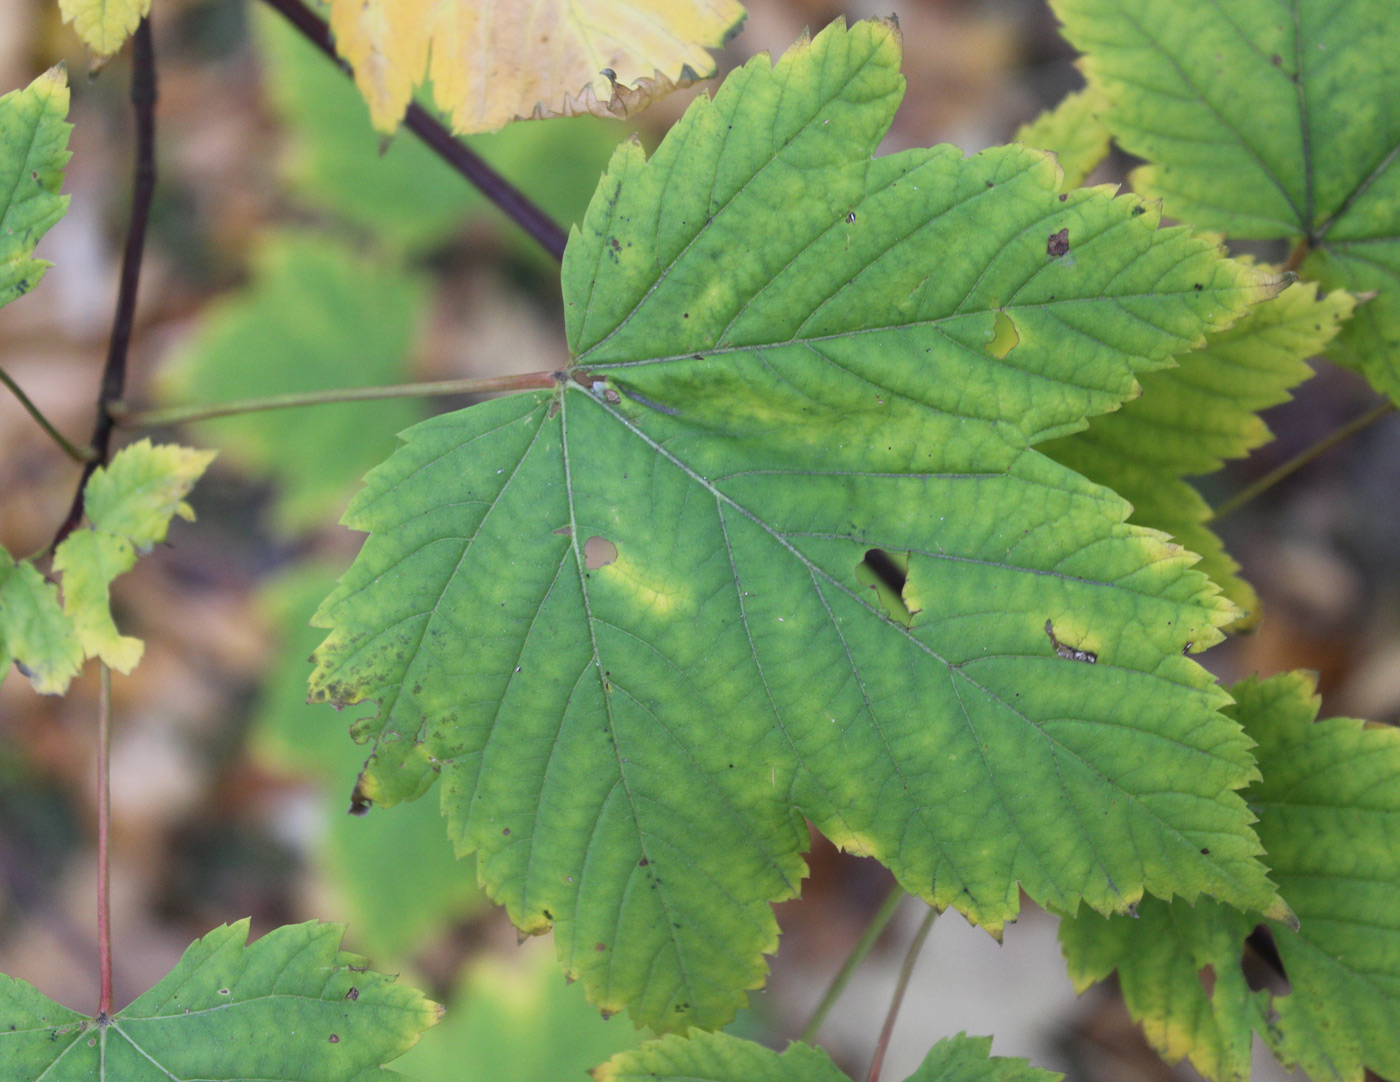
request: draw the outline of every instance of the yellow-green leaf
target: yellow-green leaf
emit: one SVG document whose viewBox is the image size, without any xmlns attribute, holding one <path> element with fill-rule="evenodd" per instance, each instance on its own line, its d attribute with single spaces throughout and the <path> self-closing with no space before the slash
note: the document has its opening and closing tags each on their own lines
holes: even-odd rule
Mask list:
<svg viewBox="0 0 1400 1082">
<path fill-rule="evenodd" d="M 391 131 L 400 120 L 416 86 L 429 75 L 437 103 L 460 133 L 491 131 L 515 119 L 574 115 L 625 116 L 678 88 L 713 75 L 716 67 L 707 49 L 723 44 L 741 25 L 745 12 L 737 0 L 462 0 L 331 0 L 330 23 L 341 55 L 350 63 L 377 128 Z"/>
<path fill-rule="evenodd" d="M 65 122 L 70 98 L 64 68 L 56 67 L 37 77 L 27 88 L 0 97 L 0 194 L 0 258 L 0 307 L 33 288 L 51 264 L 31 257 L 40 238 L 63 216 L 70 197 L 58 194 L 70 154 L 67 147 L 71 125 Z"/>
<path fill-rule="evenodd" d="M 1018 129 L 1012 141 L 1054 153 L 1064 173 L 1063 186 L 1067 189 L 1081 185 L 1085 178 L 1107 157 L 1111 135 L 1099 116 L 1107 106 L 1107 101 L 1096 88 L 1090 87 L 1067 96 L 1056 106 Z"/>
<path fill-rule="evenodd" d="M 72 23 L 80 37 L 98 57 L 107 57 L 116 53 L 135 30 L 140 22 L 150 11 L 151 0 L 58 0 L 64 23 Z"/>
<path fill-rule="evenodd" d="M 135 565 L 136 555 L 130 541 L 105 531 L 77 530 L 63 542 L 55 553 L 54 568 L 64 575 L 64 609 L 71 619 L 86 656 L 97 656 L 112 669 L 129 674 L 142 657 L 144 646 L 140 639 L 121 635 L 116 628 L 110 609 L 110 583 L 118 576 L 130 570 Z"/>
<path fill-rule="evenodd" d="M 59 603 L 57 589 L 28 561 L 15 562 L 6 550 L 0 547 L 0 659 L 12 659 L 29 678 L 35 689 L 44 694 L 62 694 L 78 671 L 84 658 L 83 649 L 71 622 L 64 614 Z M 0 680 L 7 670 L 0 668 Z"/>
<path fill-rule="evenodd" d="M 146 438 L 119 451 L 108 466 L 95 471 L 87 486 L 84 499 L 86 514 L 94 528 L 126 538 L 139 550 L 165 541 L 170 521 L 177 516 L 190 521 L 195 516 L 184 498 L 217 453 L 173 445 L 154 445 Z"/>
<path fill-rule="evenodd" d="M 1124 496 L 1135 506 L 1130 521 L 1170 533 L 1178 543 L 1204 557 L 1198 568 L 1211 576 L 1243 613 L 1232 629 L 1243 630 L 1258 620 L 1258 600 L 1253 588 L 1238 575 L 1239 567 L 1207 525 L 1211 509 L 1185 478 L 1219 470 L 1226 459 L 1240 458 L 1273 437 L 1257 411 L 1288 399 L 1290 389 L 1313 375 L 1306 359 L 1322 351 L 1354 309 L 1355 298 L 1341 290 L 1319 297 L 1316 283 L 1296 283 L 1275 297 L 1254 306 L 1233 326 L 1209 335 L 1205 347 L 1178 357 L 1179 366 L 1141 375 L 1142 394 L 1118 411 L 1091 419 L 1086 430 L 1048 444 L 1044 449 L 1052 457 Z"/>
</svg>

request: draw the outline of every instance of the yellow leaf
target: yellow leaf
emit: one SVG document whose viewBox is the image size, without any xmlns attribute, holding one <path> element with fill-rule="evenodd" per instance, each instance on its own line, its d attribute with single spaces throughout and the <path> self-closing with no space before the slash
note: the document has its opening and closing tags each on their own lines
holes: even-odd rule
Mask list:
<svg viewBox="0 0 1400 1082">
<path fill-rule="evenodd" d="M 429 75 L 436 100 L 460 134 L 493 130 L 515 119 L 591 114 L 618 117 L 640 110 L 667 93 L 713 75 L 716 67 L 707 49 L 721 45 L 737 30 L 745 15 L 737 0 L 331 0 L 330 24 L 340 53 L 351 65 L 377 128 L 391 131 L 405 113 L 413 87 Z"/>
<path fill-rule="evenodd" d="M 64 22 L 73 24 L 81 39 L 100 57 L 108 57 L 116 53 L 150 10 L 150 0 L 60 0 L 59 7 Z"/>
</svg>

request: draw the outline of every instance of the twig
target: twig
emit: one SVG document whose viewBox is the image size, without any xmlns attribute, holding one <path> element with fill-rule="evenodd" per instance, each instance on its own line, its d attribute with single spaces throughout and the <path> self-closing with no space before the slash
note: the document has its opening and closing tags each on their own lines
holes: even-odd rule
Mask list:
<svg viewBox="0 0 1400 1082">
<path fill-rule="evenodd" d="M 901 1005 L 920 952 L 932 928 L 937 915 L 937 909 L 930 906 L 910 946 L 901 970 L 865 1082 L 878 1082 L 888 1046 Z"/>
<path fill-rule="evenodd" d="M 110 849 L 110 751 L 111 675 L 108 665 L 99 662 L 100 684 L 98 706 L 98 794 L 97 801 L 98 827 L 97 850 L 98 873 L 97 894 L 97 927 L 100 980 L 99 1023 L 110 1017 L 113 1010 L 113 990 L 109 872 Z"/>
<path fill-rule="evenodd" d="M 80 449 L 63 436 L 43 414 L 22 389 L 4 370 L 0 368 L 0 381 L 10 390 L 20 403 L 40 426 L 63 450 L 73 460 L 80 463 L 88 462 L 94 455 L 91 449 Z"/>
<path fill-rule="evenodd" d="M 887 926 L 908 893 L 896 884 L 890 891 L 860 938 L 831 982 L 822 998 L 797 1039 L 804 1043 L 812 1043 L 825 1019 L 841 995 L 856 969 L 873 948 L 880 935 Z"/>
<path fill-rule="evenodd" d="M 1213 522 L 1237 510 L 1327 451 L 1396 410 L 1395 403 L 1385 401 L 1324 437 L 1252 483 L 1214 509 L 1204 521 Z"/>
<path fill-rule="evenodd" d="M 122 402 L 113 403 L 108 409 L 115 423 L 122 427 L 147 427 L 168 426 L 256 412 L 319 405 L 408 397 L 423 397 L 553 388 L 557 381 L 556 375 L 550 371 L 507 376 L 463 379 L 358 388 L 346 388 L 284 394 L 211 404 L 148 410 L 132 409 Z"/>
<path fill-rule="evenodd" d="M 443 160 L 472 184 L 556 259 L 562 259 L 568 237 L 566 231 L 534 203 L 457 138 L 447 127 L 416 103 L 410 103 L 402 122 Z M 353 73 L 336 51 L 327 24 L 300 0 L 265 0 L 269 5 L 280 13 L 348 75 Z"/>
<path fill-rule="evenodd" d="M 150 209 L 156 182 L 155 143 L 156 68 L 150 21 L 148 16 L 140 21 L 133 36 L 133 59 L 131 99 L 134 108 L 136 141 L 132 209 L 123 257 L 115 317 L 98 399 L 96 422 L 90 443 L 92 457 L 86 462 L 67 515 L 54 537 L 53 546 L 57 546 L 83 519 L 85 487 L 94 470 L 108 459 L 114 425 L 107 406 L 121 397 L 125 386 L 128 355 Z"/>
</svg>

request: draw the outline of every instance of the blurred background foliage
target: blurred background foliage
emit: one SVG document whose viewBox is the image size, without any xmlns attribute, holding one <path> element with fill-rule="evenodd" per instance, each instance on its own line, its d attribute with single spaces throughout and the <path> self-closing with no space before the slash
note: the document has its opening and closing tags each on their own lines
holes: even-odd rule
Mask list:
<svg viewBox="0 0 1400 1082">
<path fill-rule="evenodd" d="M 116 583 L 118 620 L 148 642 L 147 660 L 116 688 L 113 784 L 117 999 L 124 1003 L 155 980 L 209 927 L 251 914 L 255 933 L 308 916 L 349 921 L 346 945 L 423 987 L 453 1010 L 398 1067 L 426 1082 L 571 1079 L 639 1038 L 625 1017 L 604 1022 L 561 977 L 546 942 L 519 945 L 507 921 L 477 892 L 472 860 L 456 860 L 437 820 L 436 798 L 364 816 L 345 815 L 362 755 L 344 734 L 353 718 L 304 704 L 311 614 L 359 543 L 334 523 L 363 473 L 392 450 L 396 431 L 469 399 L 406 399 L 242 416 L 154 434 L 220 448 L 222 455 L 192 498 L 200 521 L 175 527 L 168 548 Z M 129 399 L 142 404 L 202 403 L 287 391 L 502 374 L 564 365 L 557 266 L 407 132 L 384 143 L 349 80 L 252 0 L 161 0 L 154 14 L 160 77 L 158 196 L 141 293 Z M 1391 417 L 1219 525 L 1264 602 L 1263 625 L 1201 659 L 1228 680 L 1300 667 L 1319 670 L 1325 713 L 1400 721 L 1400 517 L 1393 514 L 1400 476 L 1400 428 Z M 0 967 L 80 1010 L 96 1001 L 96 945 L 92 919 L 95 673 L 89 671 L 66 700 L 39 698 L 19 679 L 0 683 Z M 884 149 L 950 141 L 971 152 L 996 143 L 1082 82 L 1043 0 L 751 0 L 749 26 L 720 57 L 722 72 L 836 17 L 897 13 L 904 31 L 909 92 Z M 1001 948 L 953 915 L 940 920 L 907 1001 L 885 1071 L 901 1078 L 936 1039 L 963 1029 L 996 1035 L 995 1054 L 1028 1056 L 1077 1080 L 1191 1079 L 1190 1067 L 1165 1068 L 1147 1048 L 1109 987 L 1075 1001 L 1054 941 L 1055 920 L 1031 907 Z M 74 77 L 72 208 L 37 253 L 56 264 L 40 290 L 0 312 L 0 363 L 67 434 L 86 436 L 109 325 L 129 192 L 128 60 L 120 55 L 90 78 Z M 790 1040 L 889 888 L 883 870 L 817 842 L 803 900 L 779 907 L 785 937 L 769 984 L 735 1025 L 777 1048 Z M 561 223 L 578 221 L 613 147 L 633 134 L 652 147 L 696 89 L 625 123 L 581 119 L 526 123 L 470 143 Z M 44 546 L 65 511 L 77 473 L 8 396 L 0 396 L 0 543 L 21 554 Z M 1358 378 L 1318 361 L 1318 375 L 1265 417 L 1279 439 L 1208 481 L 1216 502 L 1361 411 L 1371 397 Z M 0 0 L 0 91 L 16 88 L 59 59 L 81 74 L 90 62 L 50 1 Z M 864 1070 L 913 912 L 896 921 L 822 1033 L 823 1042 L 846 1070 Z M 1117 153 L 1088 182 L 1118 183 L 1132 163 Z"/>
</svg>

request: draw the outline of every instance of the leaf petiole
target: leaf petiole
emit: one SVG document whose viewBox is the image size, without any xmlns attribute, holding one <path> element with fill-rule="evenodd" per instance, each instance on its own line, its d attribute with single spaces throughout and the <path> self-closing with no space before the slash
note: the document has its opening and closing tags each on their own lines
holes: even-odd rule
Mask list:
<svg viewBox="0 0 1400 1082">
<path fill-rule="evenodd" d="M 338 388 L 319 391 L 291 393 L 211 404 L 137 411 L 121 401 L 110 404 L 108 411 L 119 427 L 151 427 L 175 425 L 250 413 L 307 406 L 408 397 L 429 397 L 554 388 L 558 380 L 554 372 L 536 372 L 508 376 L 462 379 L 356 388 Z"/>
<path fill-rule="evenodd" d="M 95 457 L 91 448 L 79 448 L 61 434 L 43 414 L 23 390 L 4 370 L 0 368 L 0 382 L 6 386 L 30 415 L 40 426 L 63 450 L 68 456 L 76 462 L 82 463 L 90 461 Z"/>
<path fill-rule="evenodd" d="M 938 910 L 930 906 L 911 943 L 903 964 L 866 1078 L 866 1082 L 878 1082 L 885 1055 L 902 1002 L 919 955 L 938 914 Z"/>
<path fill-rule="evenodd" d="M 1341 426 L 1292 457 L 1219 505 L 1204 521 L 1213 522 L 1237 510 L 1323 454 L 1396 410 L 1396 404 L 1387 400 Z"/>
<path fill-rule="evenodd" d="M 812 1044 L 825 1019 L 846 987 L 855 971 L 868 955 L 897 911 L 900 904 L 908 895 L 897 883 L 889 892 L 862 935 L 831 982 L 818 1005 L 797 1038 L 800 1043 Z"/>
</svg>

